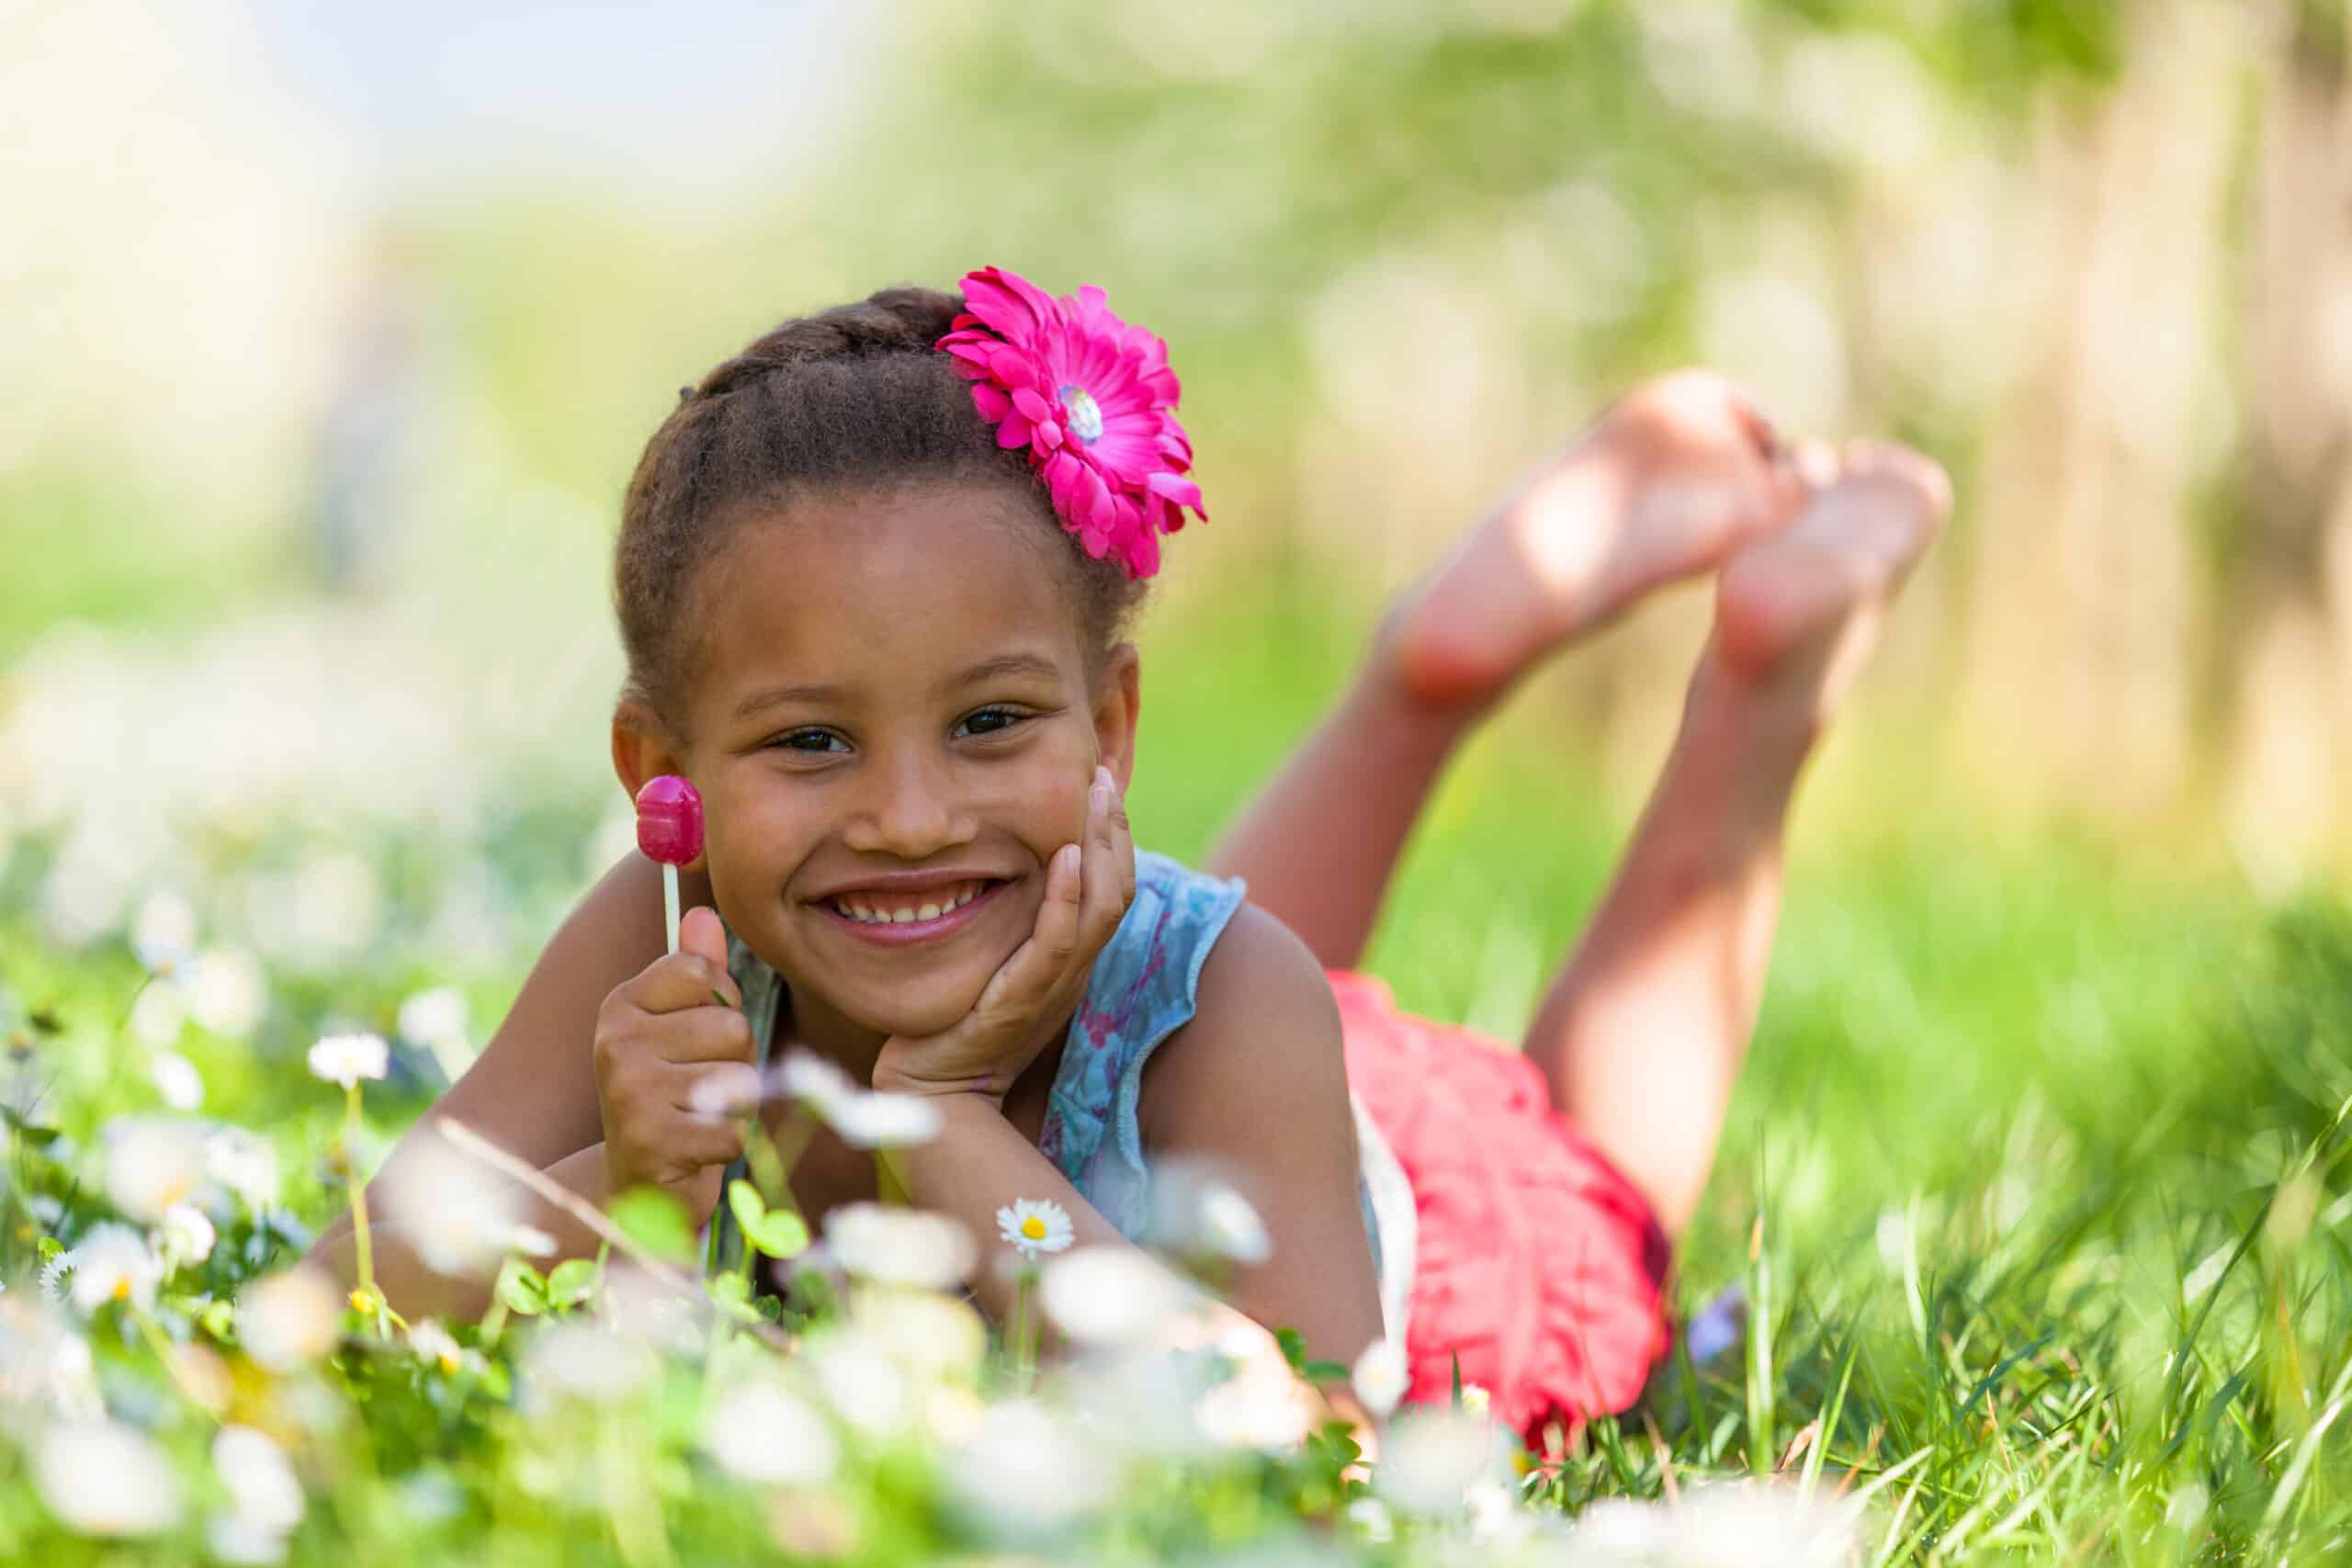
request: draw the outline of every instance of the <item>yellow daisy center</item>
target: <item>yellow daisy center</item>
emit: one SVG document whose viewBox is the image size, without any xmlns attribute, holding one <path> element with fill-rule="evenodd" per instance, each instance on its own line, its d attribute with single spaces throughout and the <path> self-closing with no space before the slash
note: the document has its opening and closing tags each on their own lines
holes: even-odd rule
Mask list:
<svg viewBox="0 0 2352 1568">
<path fill-rule="evenodd" d="M 112 1299 L 117 1302 L 128 1301 L 131 1295 L 131 1282 L 126 1275 L 118 1279 L 112 1291 Z"/>
<path fill-rule="evenodd" d="M 1022 1236 L 1032 1241 L 1042 1241 L 1046 1237 L 1047 1228 L 1044 1219 L 1033 1213 L 1023 1220 L 1020 1226 Z"/>
</svg>

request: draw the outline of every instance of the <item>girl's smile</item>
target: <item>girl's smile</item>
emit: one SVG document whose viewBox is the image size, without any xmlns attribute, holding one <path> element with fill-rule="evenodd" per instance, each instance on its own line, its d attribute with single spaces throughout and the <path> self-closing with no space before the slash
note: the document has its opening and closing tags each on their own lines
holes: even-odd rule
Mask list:
<svg viewBox="0 0 2352 1568">
<path fill-rule="evenodd" d="M 996 897 L 1012 884 L 1009 878 L 983 875 L 919 873 L 906 879 L 874 881 L 814 901 L 816 907 L 842 924 L 853 938 L 887 946 L 903 946 L 928 942 L 966 929 L 987 913 Z"/>
</svg>

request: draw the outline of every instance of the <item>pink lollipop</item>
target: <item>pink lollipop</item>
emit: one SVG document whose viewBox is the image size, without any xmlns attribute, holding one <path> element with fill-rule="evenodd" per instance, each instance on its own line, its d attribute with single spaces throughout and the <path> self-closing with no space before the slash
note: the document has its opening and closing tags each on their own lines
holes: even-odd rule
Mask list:
<svg viewBox="0 0 2352 1568">
<path fill-rule="evenodd" d="M 669 951 L 673 953 L 679 949 L 680 899 L 677 869 L 701 856 L 704 847 L 704 818 L 702 799 L 691 782 L 676 775 L 661 775 L 649 780 L 635 798 L 638 813 L 638 843 L 642 853 L 662 865 Z"/>
</svg>

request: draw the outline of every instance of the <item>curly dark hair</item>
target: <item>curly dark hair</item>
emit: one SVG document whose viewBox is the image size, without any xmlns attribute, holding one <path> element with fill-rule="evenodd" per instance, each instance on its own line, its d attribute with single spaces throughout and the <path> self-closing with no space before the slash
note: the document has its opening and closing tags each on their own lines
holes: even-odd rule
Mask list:
<svg viewBox="0 0 2352 1568">
<path fill-rule="evenodd" d="M 692 594 L 698 568 L 717 555 L 736 526 L 753 516 L 787 511 L 795 498 L 919 480 L 967 480 L 1004 484 L 1062 538 L 1073 607 L 1091 652 L 1103 655 L 1125 635 L 1146 588 L 1111 559 L 1091 559 L 1067 533 L 1021 450 L 1001 450 L 947 356 L 933 347 L 964 307 L 958 295 L 902 286 L 784 322 L 708 373 L 652 434 L 628 484 L 616 551 L 615 604 L 628 669 L 622 698 L 644 704 L 683 739 L 694 648 Z"/>
</svg>

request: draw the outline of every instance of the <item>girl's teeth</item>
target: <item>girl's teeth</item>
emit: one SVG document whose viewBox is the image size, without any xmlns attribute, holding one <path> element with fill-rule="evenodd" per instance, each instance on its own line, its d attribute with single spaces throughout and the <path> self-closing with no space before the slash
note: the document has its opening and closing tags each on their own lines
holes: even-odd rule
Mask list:
<svg viewBox="0 0 2352 1568">
<path fill-rule="evenodd" d="M 836 899 L 835 908 L 842 915 L 864 923 L 908 923 L 931 920 L 971 902 L 983 890 L 984 883 L 959 885 L 944 900 L 925 903 L 913 909 L 901 908 L 894 911 L 880 910 L 842 899 Z"/>
</svg>

